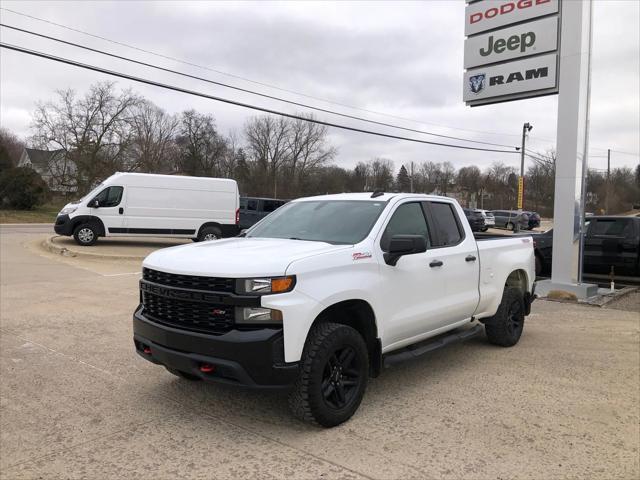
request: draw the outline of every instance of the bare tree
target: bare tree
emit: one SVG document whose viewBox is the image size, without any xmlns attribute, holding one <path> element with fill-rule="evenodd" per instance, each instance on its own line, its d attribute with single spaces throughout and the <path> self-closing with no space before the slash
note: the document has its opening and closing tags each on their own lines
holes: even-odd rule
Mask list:
<svg viewBox="0 0 640 480">
<path fill-rule="evenodd" d="M 379 157 L 369 161 L 369 169 L 370 173 L 369 180 L 369 185 L 371 190 L 376 190 L 391 191 L 393 186 L 394 174 L 393 176 L 394 166 L 393 162 L 389 159 Z"/>
<path fill-rule="evenodd" d="M 477 166 L 468 166 L 460 168 L 457 174 L 457 178 L 456 183 L 460 191 L 465 193 L 466 195 L 467 206 L 469 206 L 472 196 L 477 195 L 481 188 L 482 182 L 482 174 L 480 170 Z"/>
<path fill-rule="evenodd" d="M 0 147 L 2 147 L 6 153 L 6 162 L 3 162 L 0 166 L 3 169 L 17 166 L 25 146 L 24 142 L 11 132 L 4 127 L 0 127 Z"/>
<path fill-rule="evenodd" d="M 555 183 L 555 173 L 556 155 L 554 150 L 550 150 L 545 154 L 530 158 L 534 161 L 532 165 L 528 167 L 525 177 L 525 203 L 527 207 L 540 212 L 546 215 L 552 215 L 553 211 L 553 206 Z"/>
<path fill-rule="evenodd" d="M 184 111 L 181 117 L 179 133 L 176 142 L 180 149 L 180 170 L 188 175 L 207 176 L 220 176 L 222 170 L 221 166 L 227 148 L 226 139 L 218 134 L 213 116 L 199 113 L 194 110 Z"/>
<path fill-rule="evenodd" d="M 335 157 L 337 150 L 327 144 L 327 138 L 328 127 L 299 119 L 289 121 L 289 130 L 286 141 L 289 152 L 288 166 L 291 176 L 292 183 L 289 188 L 291 194 L 298 194 L 307 173 L 310 171 L 326 164 Z M 314 119 L 313 115 L 308 115 L 307 118 Z"/>
<path fill-rule="evenodd" d="M 132 116 L 133 135 L 132 146 L 132 154 L 133 158 L 132 169 L 143 172 L 164 173 L 169 173 L 176 170 L 177 153 L 174 138 L 178 128 L 178 120 L 174 115 L 169 115 L 163 110 L 147 100 L 143 100 L 133 109 Z"/>
<path fill-rule="evenodd" d="M 245 135 L 247 143 L 247 151 L 252 160 L 256 163 L 255 174 L 263 178 L 258 178 L 260 185 L 254 185 L 253 188 L 263 194 L 271 193 L 277 198 L 277 188 L 278 171 L 290 158 L 289 140 L 290 130 L 290 125 L 286 118 L 269 116 L 252 117 L 245 125 Z M 270 174 L 271 180 L 271 189 L 265 181 Z"/>
<path fill-rule="evenodd" d="M 33 117 L 33 142 L 41 148 L 49 150 L 61 150 L 63 154 L 55 157 L 57 164 L 51 166 L 51 176 L 59 178 L 62 184 L 73 182 L 80 192 L 86 192 L 99 180 L 118 170 L 131 170 L 130 149 L 132 141 L 131 110 L 141 100 L 129 90 L 117 92 L 114 83 L 108 82 L 93 84 L 85 95 L 79 99 L 73 89 L 57 91 L 58 99 L 52 102 L 38 104 Z"/>
<path fill-rule="evenodd" d="M 437 185 L 439 193 L 446 196 L 450 189 L 453 185 L 456 175 L 456 171 L 454 166 L 448 161 L 444 161 L 439 167 L 439 173 L 437 177 Z"/>
</svg>

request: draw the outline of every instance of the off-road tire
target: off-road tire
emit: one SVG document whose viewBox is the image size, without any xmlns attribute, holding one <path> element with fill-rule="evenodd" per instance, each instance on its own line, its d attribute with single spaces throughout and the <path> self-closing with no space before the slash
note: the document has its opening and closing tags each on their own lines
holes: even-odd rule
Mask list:
<svg viewBox="0 0 640 480">
<path fill-rule="evenodd" d="M 216 240 L 222 238 L 222 232 L 220 228 L 211 226 L 213 227 L 205 227 L 201 229 L 199 233 L 196 241 L 201 242 L 201 241 Z"/>
<path fill-rule="evenodd" d="M 525 306 L 522 292 L 519 288 L 511 287 L 505 287 L 502 299 L 496 314 L 485 322 L 485 332 L 490 343 L 505 347 L 511 347 L 518 343 L 522 333 L 524 325 L 525 313 Z"/>
<path fill-rule="evenodd" d="M 98 238 L 98 230 L 95 225 L 89 223 L 78 225 L 74 230 L 73 236 L 77 244 L 83 246 L 89 246 L 93 245 L 97 242 Z"/>
<path fill-rule="evenodd" d="M 315 325 L 309 333 L 300 363 L 299 375 L 289 396 L 289 405 L 294 416 L 303 421 L 326 427 L 336 426 L 348 420 L 355 412 L 360 404 L 366 389 L 369 369 L 369 359 L 366 345 L 361 335 L 354 329 L 345 325 L 327 322 Z M 329 398 L 325 399 L 325 394 L 332 387 L 333 369 L 336 365 L 335 360 L 339 360 L 334 354 L 346 351 L 352 353 L 352 368 L 345 369 L 345 374 L 352 375 L 355 370 L 358 374 L 357 384 L 353 385 L 350 377 L 350 390 L 342 388 L 345 405 L 341 408 L 331 405 Z M 330 396 L 337 395 L 338 387 L 334 387 Z"/>
<path fill-rule="evenodd" d="M 200 381 L 203 380 L 199 377 L 182 371 L 167 367 L 165 367 L 170 373 L 176 376 L 189 381 Z"/>
</svg>

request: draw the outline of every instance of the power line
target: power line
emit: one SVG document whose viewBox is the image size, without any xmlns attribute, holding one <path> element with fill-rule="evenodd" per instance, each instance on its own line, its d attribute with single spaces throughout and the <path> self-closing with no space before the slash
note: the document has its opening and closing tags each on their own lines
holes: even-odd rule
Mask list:
<svg viewBox="0 0 640 480">
<path fill-rule="evenodd" d="M 170 69 L 153 64 L 148 63 L 90 47 L 32 31 L 0 23 L 0 26 L 6 28 L 78 48 L 147 67 L 193 79 L 251 94 L 301 107 L 310 109 L 355 120 L 374 124 L 386 127 L 448 139 L 500 147 L 518 149 L 518 147 L 507 145 L 474 140 L 439 134 L 431 132 L 408 128 L 355 116 L 317 107 L 250 90 L 205 78 Z"/>
<path fill-rule="evenodd" d="M 6 43 L 0 41 L 0 48 L 5 48 L 30 55 L 109 75 L 170 90 L 237 106 L 294 119 L 349 131 L 423 144 L 468 150 L 514 154 L 519 153 L 514 151 L 482 148 L 436 142 L 394 135 L 362 129 L 288 113 L 203 93 L 127 74 L 64 58 Z"/>
<path fill-rule="evenodd" d="M 14 14 L 35 20 L 117 45 L 122 46 L 161 58 L 162 58 L 219 74 L 269 88 L 334 105 L 377 115 L 387 117 L 419 124 L 436 126 L 453 130 L 465 131 L 475 133 L 503 136 L 519 137 L 519 135 L 508 133 L 504 133 L 454 127 L 442 124 L 418 120 L 354 106 L 310 95 L 258 81 L 241 76 L 194 63 L 174 57 L 152 51 L 85 31 L 66 25 L 62 24 L 14 10 L 2 7 L 0 9 Z M 555 140 L 549 140 L 551 143 Z"/>
</svg>

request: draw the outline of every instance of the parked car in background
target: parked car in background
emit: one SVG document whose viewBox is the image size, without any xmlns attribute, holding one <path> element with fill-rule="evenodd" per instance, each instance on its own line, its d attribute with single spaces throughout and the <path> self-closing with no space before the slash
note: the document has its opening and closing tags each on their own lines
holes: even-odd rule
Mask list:
<svg viewBox="0 0 640 480">
<path fill-rule="evenodd" d="M 584 242 L 584 263 L 583 270 L 584 274 L 609 275 L 612 266 L 616 276 L 633 277 L 640 277 L 640 217 L 608 216 L 590 216 Z M 536 274 L 550 273 L 552 262 L 553 229 L 543 233 L 533 235 L 535 256 Z"/>
<path fill-rule="evenodd" d="M 500 228 L 505 228 L 508 230 L 513 231 L 517 229 L 522 230 L 529 230 L 529 217 L 525 212 L 521 212 L 510 210 L 492 210 L 495 220 L 495 227 Z"/>
<path fill-rule="evenodd" d="M 270 213 L 286 203 L 286 201 L 272 198 L 248 197 L 240 197 L 240 219 L 239 223 L 240 229 L 246 229 L 252 226 Z"/>
<path fill-rule="evenodd" d="M 484 216 L 485 222 L 487 229 L 495 226 L 495 219 L 494 215 L 491 211 L 480 209 L 476 211 L 479 211 Z"/>
<path fill-rule="evenodd" d="M 540 215 L 536 212 L 525 211 L 527 212 L 522 212 L 526 214 L 529 216 L 528 225 L 527 229 L 529 230 L 533 230 L 535 228 L 539 228 L 541 223 L 541 219 Z"/>
<path fill-rule="evenodd" d="M 59 235 L 73 236 L 79 245 L 87 246 L 95 244 L 99 237 L 118 236 L 143 236 L 191 238 L 195 241 L 211 240 L 238 235 L 239 193 L 236 181 L 229 179 L 118 172 L 111 176 L 80 200 L 66 205 L 57 216 L 54 227 L 55 232 Z"/>
<path fill-rule="evenodd" d="M 468 221 L 470 225 L 472 231 L 476 232 L 479 231 L 485 231 L 489 228 L 486 225 L 484 216 L 481 212 L 477 210 L 468 209 L 464 208 L 463 210 Z"/>
</svg>

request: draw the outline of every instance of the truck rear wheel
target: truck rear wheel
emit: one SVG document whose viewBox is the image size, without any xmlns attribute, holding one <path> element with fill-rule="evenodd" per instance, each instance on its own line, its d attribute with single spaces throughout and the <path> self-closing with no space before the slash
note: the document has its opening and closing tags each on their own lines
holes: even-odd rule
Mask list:
<svg viewBox="0 0 640 480">
<path fill-rule="evenodd" d="M 523 331 L 525 315 L 525 308 L 523 294 L 519 288 L 511 287 L 505 287 L 501 303 L 495 315 L 485 322 L 485 331 L 488 339 L 491 343 L 505 347 L 509 347 L 517 344 Z"/>
<path fill-rule="evenodd" d="M 359 406 L 363 397 L 368 379 L 369 363 L 367 348 L 362 336 L 354 329 L 345 325 L 333 323 L 320 323 L 312 328 L 306 343 L 300 365 L 300 373 L 289 398 L 289 404 L 294 415 L 301 420 L 327 427 L 332 427 L 340 424 L 351 418 Z"/>
</svg>

